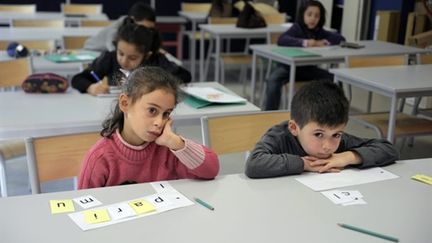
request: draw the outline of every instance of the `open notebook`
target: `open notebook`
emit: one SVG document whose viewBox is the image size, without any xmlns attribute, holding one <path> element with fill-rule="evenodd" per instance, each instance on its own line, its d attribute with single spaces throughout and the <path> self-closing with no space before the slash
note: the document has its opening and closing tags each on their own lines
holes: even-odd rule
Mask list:
<svg viewBox="0 0 432 243">
<path fill-rule="evenodd" d="M 247 100 L 243 98 L 236 95 L 229 94 L 222 91 L 218 89 L 210 87 L 185 87 L 181 89 L 187 96 L 184 101 L 186 103 L 191 106 L 195 108 L 200 108 L 215 104 L 245 104 Z"/>
</svg>

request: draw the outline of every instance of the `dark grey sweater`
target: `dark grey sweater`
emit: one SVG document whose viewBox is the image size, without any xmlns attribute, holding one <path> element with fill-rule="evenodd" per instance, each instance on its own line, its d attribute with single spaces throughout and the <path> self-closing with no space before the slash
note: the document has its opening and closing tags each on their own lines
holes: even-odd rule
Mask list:
<svg viewBox="0 0 432 243">
<path fill-rule="evenodd" d="M 307 155 L 301 146 L 296 137 L 292 135 L 288 129 L 288 123 L 287 121 L 270 128 L 257 144 L 247 160 L 245 172 L 248 177 L 253 178 L 263 178 L 299 174 L 304 171 L 304 165 L 302 157 Z M 383 166 L 393 163 L 399 158 L 399 154 L 396 148 L 389 142 L 383 139 L 363 139 L 347 134 L 343 134 L 338 148 L 336 153 L 347 151 L 354 151 L 358 153 L 362 159 L 362 163 L 354 167 L 360 168 L 367 168 L 377 166 Z"/>
</svg>

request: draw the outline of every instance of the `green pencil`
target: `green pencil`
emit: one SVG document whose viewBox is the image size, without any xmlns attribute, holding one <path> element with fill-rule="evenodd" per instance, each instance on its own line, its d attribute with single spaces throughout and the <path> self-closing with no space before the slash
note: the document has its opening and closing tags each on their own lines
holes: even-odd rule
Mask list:
<svg viewBox="0 0 432 243">
<path fill-rule="evenodd" d="M 214 210 L 214 207 L 198 198 L 195 198 L 195 201 L 205 207 L 211 210 Z"/>
<path fill-rule="evenodd" d="M 398 240 L 397 238 L 385 235 L 375 232 L 364 229 L 359 228 L 351 225 L 346 224 L 338 223 L 339 226 L 344 228 L 359 232 L 369 235 L 373 236 L 387 240 L 395 242 L 399 242 L 399 238 Z"/>
</svg>

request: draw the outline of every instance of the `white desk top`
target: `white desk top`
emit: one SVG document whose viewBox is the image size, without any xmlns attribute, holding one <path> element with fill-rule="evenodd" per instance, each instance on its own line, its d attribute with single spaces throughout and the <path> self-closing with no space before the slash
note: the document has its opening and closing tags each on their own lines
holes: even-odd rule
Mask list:
<svg viewBox="0 0 432 243">
<path fill-rule="evenodd" d="M 13 92 L 0 92 L 0 140 L 33 136 L 45 136 L 70 133 L 80 131 L 97 131 L 101 130 L 101 123 L 109 113 L 114 102 L 115 98 L 101 97 L 96 97 L 86 94 L 81 94 L 72 89 L 70 92 L 62 94 L 27 94 L 21 91 Z M 178 104 L 172 115 L 175 126 L 193 125 L 200 124 L 200 117 L 204 115 L 219 114 L 226 114 L 250 111 L 259 111 L 260 109 L 249 102 L 243 105 L 236 105 L 212 106 L 200 109 L 193 108 L 183 103 Z M 192 85 L 216 87 L 231 93 L 228 89 L 218 83 L 197 83 Z"/>
<path fill-rule="evenodd" d="M 0 27 L 0 41 L 8 41 L 31 40 L 61 40 L 63 36 L 92 36 L 99 32 L 103 27 L 73 27 L 57 28 L 35 27 L 32 28 L 28 27 L 18 27 L 14 28 L 6 27 Z"/>
<path fill-rule="evenodd" d="M 184 17 L 189 20 L 195 22 L 202 22 L 206 21 L 207 17 L 208 17 L 208 13 L 193 12 L 183 11 L 179 11 L 178 14 L 183 17 Z"/>
<path fill-rule="evenodd" d="M 181 16 L 157 16 L 156 19 L 156 23 L 168 23 L 179 24 L 183 24 L 187 22 L 185 18 Z"/>
<path fill-rule="evenodd" d="M 41 20 L 53 20 L 78 21 L 83 19 L 94 20 L 108 20 L 107 14 L 89 14 L 84 16 L 76 15 L 66 15 L 60 12 L 47 12 L 39 11 L 35 13 L 20 13 L 5 11 L 0 11 L 0 24 L 9 24 L 12 19 L 18 19 Z"/>
<path fill-rule="evenodd" d="M 246 28 L 241 28 L 237 27 L 233 24 L 200 24 L 199 27 L 206 32 L 214 35 L 225 36 L 223 35 L 230 36 L 243 36 L 252 37 L 256 36 L 261 37 L 268 33 L 281 33 L 286 31 L 289 27 L 285 24 L 281 25 L 282 24 L 276 24 L 268 25 L 267 27 L 250 29 Z"/>
<path fill-rule="evenodd" d="M 34 56 L 30 58 L 32 58 L 32 62 L 33 72 L 36 73 L 49 72 L 53 72 L 57 74 L 65 76 L 69 75 L 73 75 L 76 74 L 82 70 L 82 63 L 78 62 L 68 63 L 58 63 L 52 62 L 48 60 L 41 56 Z M 12 60 L 16 59 L 7 55 L 6 51 L 0 51 L 0 61 L 5 61 Z"/>
<path fill-rule="evenodd" d="M 0 199 L 0 221 L 2 242 L 143 242 L 172 242 L 209 243 L 234 242 L 241 243 L 288 242 L 305 243 L 318 242 L 383 243 L 388 241 L 338 227 L 337 223 L 351 224 L 398 238 L 402 242 L 430 242 L 431 236 L 430 223 L 432 199 L 432 187 L 409 178 L 418 173 L 432 175 L 432 159 L 402 161 L 384 168 L 400 177 L 395 179 L 349 187 L 344 189 L 360 191 L 364 197 L 366 205 L 344 206 L 336 205 L 319 193 L 311 190 L 294 179 L 298 176 L 290 176 L 268 179 L 248 179 L 242 174 L 222 176 L 210 181 L 185 180 L 171 181 L 171 185 L 190 199 L 197 197 L 202 199 L 214 206 L 215 210 L 211 211 L 198 204 L 89 231 L 81 231 L 66 214 L 50 215 L 49 200 L 60 199 L 71 199 L 79 196 L 92 195 L 106 205 L 129 200 L 155 193 L 149 184 L 141 184 L 84 190 L 4 198 Z"/>
<path fill-rule="evenodd" d="M 405 94 L 408 96 L 414 93 L 421 95 L 423 92 L 432 93 L 432 64 L 426 65 L 410 65 L 402 66 L 380 67 L 356 68 L 351 68 L 331 69 L 330 72 L 334 73 L 337 79 L 343 78 L 347 83 L 356 84 L 356 86 L 365 87 L 373 88 L 373 91 L 389 96 L 397 93 L 402 95 Z"/>
<path fill-rule="evenodd" d="M 261 56 L 266 56 L 270 57 L 274 60 L 282 62 L 310 63 L 317 64 L 321 61 L 330 61 L 343 62 L 347 56 L 388 55 L 399 55 L 408 54 L 427 53 L 427 50 L 393 43 L 378 41 L 358 41 L 357 43 L 365 46 L 364 48 L 358 49 L 343 48 L 338 46 L 321 47 L 301 48 L 302 50 L 319 55 L 320 56 L 308 57 L 289 57 L 272 51 L 273 49 L 282 47 L 275 45 L 264 45 L 266 44 L 251 45 L 250 48 L 256 53 Z"/>
</svg>

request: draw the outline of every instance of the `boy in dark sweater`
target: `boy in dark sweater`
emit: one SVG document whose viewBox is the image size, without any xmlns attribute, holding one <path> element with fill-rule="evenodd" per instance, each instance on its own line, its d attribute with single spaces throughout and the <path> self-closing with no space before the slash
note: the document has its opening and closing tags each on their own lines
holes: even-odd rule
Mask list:
<svg viewBox="0 0 432 243">
<path fill-rule="evenodd" d="M 323 173 L 324 172 L 338 172 L 348 166 L 359 168 L 366 168 L 391 164 L 399 158 L 398 151 L 391 143 L 383 139 L 362 139 L 343 132 L 348 122 L 348 116 L 349 104 L 341 88 L 333 83 L 325 81 L 321 82 L 312 82 L 302 87 L 295 95 L 292 101 L 290 120 L 274 126 L 267 132 L 257 144 L 248 159 L 245 172 L 248 177 L 255 178 L 261 178 L 300 174 L 304 171 Z"/>
</svg>

